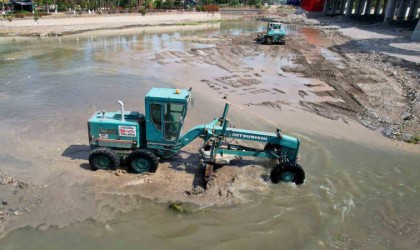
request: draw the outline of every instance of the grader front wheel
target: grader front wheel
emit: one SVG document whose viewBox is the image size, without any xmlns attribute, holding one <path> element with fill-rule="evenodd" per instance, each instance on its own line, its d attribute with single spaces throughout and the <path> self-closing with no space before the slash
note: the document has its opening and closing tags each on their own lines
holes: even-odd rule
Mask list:
<svg viewBox="0 0 420 250">
<path fill-rule="evenodd" d="M 273 183 L 284 182 L 293 182 L 297 185 L 302 185 L 305 179 L 305 174 L 302 168 L 299 164 L 294 164 L 287 162 L 283 162 L 274 167 L 270 174 L 270 178 Z"/>
</svg>

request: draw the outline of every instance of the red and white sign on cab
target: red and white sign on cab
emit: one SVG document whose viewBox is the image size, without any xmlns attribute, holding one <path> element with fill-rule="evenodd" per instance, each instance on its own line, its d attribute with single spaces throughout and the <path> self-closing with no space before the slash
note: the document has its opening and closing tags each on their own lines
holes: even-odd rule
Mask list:
<svg viewBox="0 0 420 250">
<path fill-rule="evenodd" d="M 136 127 L 134 126 L 118 126 L 119 130 L 119 135 L 121 136 L 132 137 L 136 137 Z"/>
</svg>

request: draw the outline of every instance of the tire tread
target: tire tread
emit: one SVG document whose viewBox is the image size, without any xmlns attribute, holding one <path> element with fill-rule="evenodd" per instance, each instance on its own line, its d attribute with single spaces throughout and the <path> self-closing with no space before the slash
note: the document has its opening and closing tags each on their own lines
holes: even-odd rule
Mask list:
<svg viewBox="0 0 420 250">
<path fill-rule="evenodd" d="M 130 167 L 130 170 L 135 173 L 140 173 L 131 167 L 131 161 L 132 161 L 137 158 L 140 157 L 147 159 L 151 162 L 151 166 L 148 172 L 150 172 L 154 173 L 157 169 L 159 162 L 158 164 L 158 159 L 154 153 L 149 150 L 145 149 L 136 149 L 138 150 L 134 150 L 129 156 L 127 161 Z"/>
<path fill-rule="evenodd" d="M 284 162 L 279 164 L 273 168 L 270 174 L 270 178 L 273 183 L 277 183 L 281 181 L 280 178 L 282 171 L 293 171 L 295 174 L 295 179 L 294 181 L 296 185 L 300 185 L 304 183 L 305 177 L 305 173 L 302 167 L 298 164 L 293 164 L 289 162 Z"/>
<path fill-rule="evenodd" d="M 89 164 L 92 170 L 96 171 L 97 170 L 101 169 L 102 168 L 98 168 L 95 163 L 94 160 L 95 157 L 100 155 L 104 155 L 110 158 L 112 163 L 109 169 L 110 170 L 114 170 L 119 167 L 120 163 L 120 159 L 117 153 L 111 149 L 109 148 L 103 147 L 99 147 L 101 148 L 97 148 L 91 151 L 89 158 Z"/>
</svg>

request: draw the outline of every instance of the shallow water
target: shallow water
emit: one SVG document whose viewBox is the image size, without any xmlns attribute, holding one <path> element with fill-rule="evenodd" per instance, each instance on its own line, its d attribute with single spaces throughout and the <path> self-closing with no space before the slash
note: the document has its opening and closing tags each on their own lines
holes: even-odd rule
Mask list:
<svg viewBox="0 0 420 250">
<path fill-rule="evenodd" d="M 10 232 L 0 242 L 1 249 L 132 249 L 147 248 L 164 249 L 168 248 L 183 249 L 211 248 L 222 249 L 329 249 L 334 248 L 401 249 L 414 249 L 420 245 L 420 200 L 418 183 L 420 162 L 420 156 L 398 150 L 382 149 L 328 137 L 302 134 L 302 161 L 307 177 L 305 184 L 298 187 L 286 184 L 274 185 L 268 182 L 269 169 L 258 170 L 259 189 L 241 193 L 249 199 L 245 204 L 221 207 L 203 207 L 193 214 L 177 214 L 167 209 L 168 203 L 114 192 L 101 202 L 103 207 L 118 207 L 117 212 L 105 221 L 92 219 L 74 219 L 71 224 L 58 227 L 42 221 L 36 222 L 34 227 L 23 227 Z M 97 109 L 116 110 L 116 99 L 124 99 L 127 109 L 144 110 L 144 95 L 152 86 L 171 87 L 189 87 L 189 82 L 179 82 L 181 75 L 191 74 L 191 80 L 200 78 L 191 72 L 193 67 L 215 69 L 205 64 L 185 66 L 181 64 L 170 74 L 161 71 L 166 68 L 153 61 L 156 51 L 182 51 L 210 45 L 178 40 L 177 37 L 234 35 L 264 30 L 265 23 L 235 22 L 178 28 L 160 33 L 153 30 L 131 29 L 118 34 L 96 32 L 59 38 L 19 40 L 1 43 L 0 49 L 0 100 L 1 170 L 26 176 L 36 175 L 56 168 L 38 160 L 37 154 L 28 154 L 26 158 L 14 160 L 9 158 L 23 146 L 29 148 L 50 140 L 47 152 L 74 143 L 86 143 L 86 118 Z M 199 89 L 194 93 L 195 103 L 186 122 L 187 128 L 220 115 L 223 104 L 209 93 L 204 93 Z M 231 108 L 232 122 L 248 128 L 271 131 L 273 126 L 265 121 L 248 119 L 246 111 Z M 63 216 L 67 213 L 78 213 L 86 208 L 86 196 L 76 193 L 80 201 L 75 208 L 64 209 Z M 263 57 L 257 56 L 248 62 L 251 66 L 267 63 Z M 314 40 L 316 32 L 304 31 Z M 285 77 L 295 82 L 302 79 Z"/>
<path fill-rule="evenodd" d="M 162 249 L 170 247 L 177 249 L 215 248 L 220 249 L 254 249 L 259 247 L 264 249 L 317 248 L 362 248 L 375 249 L 416 248 L 418 244 L 418 219 L 420 215 L 419 202 L 418 167 L 420 167 L 417 156 L 396 152 L 384 151 L 338 140 L 314 137 L 311 142 L 304 140 L 302 151 L 305 155 L 302 164 L 306 167 L 307 181 L 303 186 L 266 184 L 270 187 L 263 192 L 248 193 L 252 202 L 242 205 L 217 208 L 205 208 L 195 214 L 178 214 L 169 210 L 166 203 L 157 203 L 142 199 L 125 201 L 137 208 L 130 212 L 120 213 L 113 219 L 103 222 L 88 220 L 58 229 L 54 227 L 44 230 L 29 228 L 23 228 L 11 233 L 1 241 L 8 249 L 81 248 L 138 249 L 143 247 Z"/>
</svg>

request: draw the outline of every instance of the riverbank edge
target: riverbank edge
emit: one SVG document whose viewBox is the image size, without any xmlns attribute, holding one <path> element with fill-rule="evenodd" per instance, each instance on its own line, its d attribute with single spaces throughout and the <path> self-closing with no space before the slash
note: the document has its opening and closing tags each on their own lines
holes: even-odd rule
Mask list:
<svg viewBox="0 0 420 250">
<path fill-rule="evenodd" d="M 45 37 L 70 35 L 99 30 L 111 30 L 132 28 L 139 27 L 164 26 L 174 26 L 197 25 L 208 23 L 216 23 L 220 22 L 222 18 L 220 13 L 186 13 L 179 14 L 173 13 L 163 14 L 159 13 L 145 16 L 137 15 L 100 16 L 74 17 L 60 17 L 43 19 L 36 22 L 30 19 L 14 20 L 11 22 L 4 20 L 0 21 L 0 37 Z"/>
</svg>

